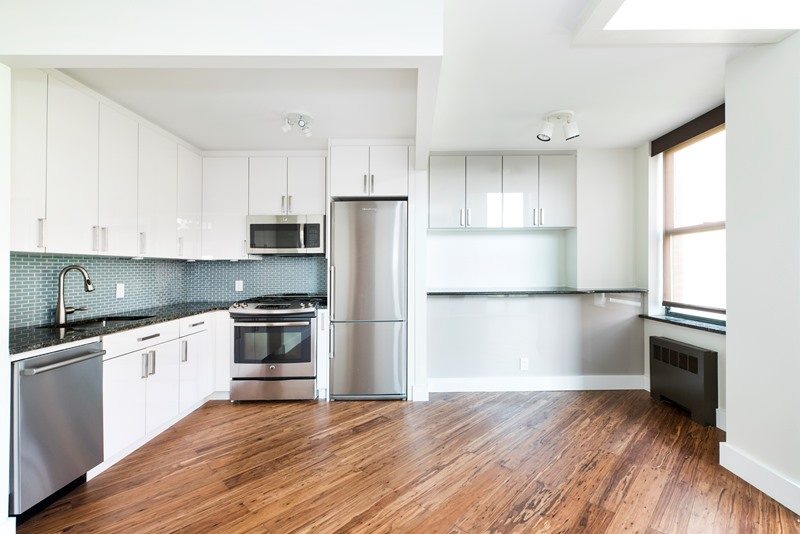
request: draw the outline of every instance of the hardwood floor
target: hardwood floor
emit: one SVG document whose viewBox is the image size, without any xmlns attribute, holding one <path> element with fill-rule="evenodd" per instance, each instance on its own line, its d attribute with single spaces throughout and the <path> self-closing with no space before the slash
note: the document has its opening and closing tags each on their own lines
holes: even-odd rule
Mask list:
<svg viewBox="0 0 800 534">
<path fill-rule="evenodd" d="M 645 391 L 561 392 L 433 395 L 430 403 L 368 402 L 237 404 L 212 401 L 106 472 L 78 488 L 24 524 L 19 532 L 188 532 L 442 532 L 459 533 L 493 531 L 576 532 L 800 532 L 800 517 L 718 466 L 718 430 L 700 427 L 671 407 L 652 401 Z"/>
</svg>

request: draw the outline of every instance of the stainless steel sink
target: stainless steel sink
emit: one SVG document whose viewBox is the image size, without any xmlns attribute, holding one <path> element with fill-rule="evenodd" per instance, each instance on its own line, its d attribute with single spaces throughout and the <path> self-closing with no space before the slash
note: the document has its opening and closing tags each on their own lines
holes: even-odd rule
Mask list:
<svg viewBox="0 0 800 534">
<path fill-rule="evenodd" d="M 49 329 L 84 330 L 88 330 L 102 328 L 114 324 L 125 322 L 134 322 L 149 319 L 154 315 L 140 316 L 121 316 L 109 316 L 71 322 L 59 325 L 47 325 L 41 326 L 38 328 Z"/>
</svg>

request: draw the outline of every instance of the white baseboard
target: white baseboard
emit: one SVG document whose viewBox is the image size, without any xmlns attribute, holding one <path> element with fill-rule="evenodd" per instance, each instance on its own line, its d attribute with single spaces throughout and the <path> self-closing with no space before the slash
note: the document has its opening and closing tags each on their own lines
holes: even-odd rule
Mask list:
<svg viewBox="0 0 800 534">
<path fill-rule="evenodd" d="M 584 390 L 635 390 L 644 389 L 645 381 L 644 375 L 574 375 L 576 376 L 510 377 L 468 377 L 446 378 L 428 378 L 428 391 L 433 392 L 490 392 L 513 391 L 561 391 Z"/>
<path fill-rule="evenodd" d="M 429 392 L 426 387 L 418 386 L 413 386 L 412 389 L 411 400 L 414 402 L 425 402 L 429 401 Z"/>
<path fill-rule="evenodd" d="M 209 396 L 207 400 L 230 400 L 230 392 L 228 391 L 215 391 Z"/>
<path fill-rule="evenodd" d="M 782 504 L 795 513 L 800 514 L 800 482 L 789 479 L 774 471 L 763 464 L 727 443 L 720 443 L 720 464 L 733 473 Z"/>
<path fill-rule="evenodd" d="M 721 430 L 726 431 L 726 410 L 723 408 L 716 408 L 716 427 Z"/>
</svg>

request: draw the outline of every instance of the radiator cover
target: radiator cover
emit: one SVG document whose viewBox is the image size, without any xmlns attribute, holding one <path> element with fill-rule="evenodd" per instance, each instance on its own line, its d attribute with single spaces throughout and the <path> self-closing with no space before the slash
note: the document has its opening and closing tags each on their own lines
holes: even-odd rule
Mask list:
<svg viewBox="0 0 800 534">
<path fill-rule="evenodd" d="M 666 400 L 682 407 L 689 411 L 693 420 L 704 425 L 716 426 L 716 410 L 718 403 L 718 356 L 717 352 L 663 337 L 650 336 L 650 391 L 653 398 L 660 400 Z"/>
</svg>

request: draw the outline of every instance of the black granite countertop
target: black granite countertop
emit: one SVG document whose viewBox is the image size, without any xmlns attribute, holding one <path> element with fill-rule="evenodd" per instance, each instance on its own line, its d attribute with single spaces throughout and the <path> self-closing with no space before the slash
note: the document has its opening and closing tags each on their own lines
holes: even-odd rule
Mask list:
<svg viewBox="0 0 800 534">
<path fill-rule="evenodd" d="M 604 293 L 646 293 L 647 289 L 635 288 L 579 288 L 564 286 L 554 286 L 550 287 L 514 288 L 465 288 L 427 289 L 427 296 L 494 296 L 517 295 L 572 295 Z"/>
<path fill-rule="evenodd" d="M 228 301 L 221 302 L 191 302 L 137 310 L 114 314 L 116 317 L 153 316 L 146 319 L 126 321 L 115 321 L 107 326 L 87 328 L 78 326 L 63 330 L 50 327 L 44 328 L 33 326 L 9 329 L 9 351 L 12 355 L 52 346 L 83 340 L 150 325 L 174 320 L 190 316 L 218 310 L 227 310 L 232 303 Z M 93 318 L 85 318 L 78 322 L 90 321 Z"/>
</svg>

